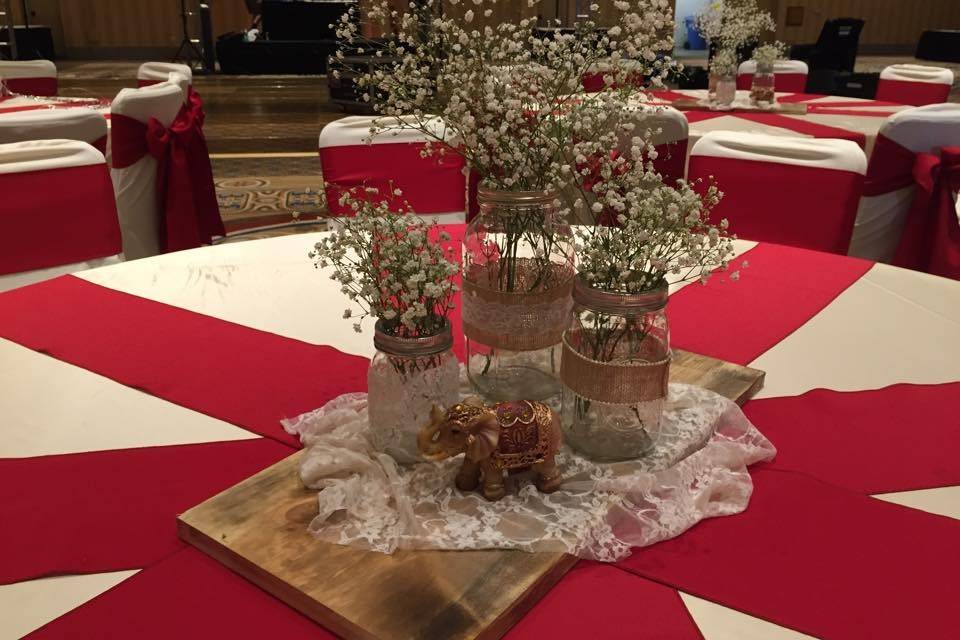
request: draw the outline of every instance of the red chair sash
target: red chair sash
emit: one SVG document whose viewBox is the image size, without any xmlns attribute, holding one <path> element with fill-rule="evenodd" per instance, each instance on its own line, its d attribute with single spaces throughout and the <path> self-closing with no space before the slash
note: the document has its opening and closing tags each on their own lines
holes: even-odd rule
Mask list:
<svg viewBox="0 0 960 640">
<path fill-rule="evenodd" d="M 863 195 L 871 197 L 895 191 L 909 186 L 914 183 L 913 168 L 915 161 L 915 154 L 910 150 L 888 138 L 882 134 L 878 134 L 869 164 L 865 181 Z"/>
<path fill-rule="evenodd" d="M 19 173 L 0 174 L 0 191 L 3 203 L 0 216 L 0 275 L 70 264 L 119 254 L 123 250 L 112 183 L 106 165 L 101 164 Z"/>
<path fill-rule="evenodd" d="M 107 147 L 108 137 L 109 136 L 105 135 L 97 139 L 89 142 L 92 146 L 102 153 L 106 155 Z"/>
<path fill-rule="evenodd" d="M 115 168 L 126 168 L 148 154 L 157 160 L 156 190 L 160 211 L 160 247 L 165 252 L 197 247 L 211 242 L 209 211 L 196 203 L 204 201 L 195 194 L 205 193 L 208 188 L 203 182 L 209 181 L 212 186 L 212 175 L 202 171 L 203 163 L 199 161 L 199 154 L 203 153 L 206 147 L 198 143 L 202 135 L 189 109 L 183 109 L 168 129 L 154 117 L 146 124 L 121 114 L 112 114 L 112 161 Z M 209 156 L 205 162 L 209 171 Z"/>
<path fill-rule="evenodd" d="M 929 104 L 937 104 L 947 102 L 951 87 L 945 84 L 885 79 L 879 81 L 876 99 L 882 101 L 891 101 L 906 105 L 921 106 Z"/>
<path fill-rule="evenodd" d="M 181 111 L 180 117 L 192 120 L 192 137 L 189 142 L 189 150 L 188 161 L 193 174 L 194 198 L 201 227 L 202 237 L 224 236 L 226 234 L 219 208 L 208 147 L 202 127 L 205 121 L 205 114 L 201 97 L 190 87 L 188 91 L 188 100 Z"/>
<path fill-rule="evenodd" d="M 425 158 L 420 156 L 425 144 L 417 142 L 403 143 L 364 144 L 319 148 L 328 209 L 332 215 L 351 216 L 353 211 L 338 202 L 344 191 L 357 187 L 376 188 L 379 193 L 376 199 L 380 200 L 397 189 L 402 190 L 402 196 L 418 214 L 432 214 L 465 211 L 465 178 L 463 174 L 464 162 L 463 157 L 449 150 L 442 155 L 435 154 Z"/>
<path fill-rule="evenodd" d="M 656 145 L 657 157 L 654 161 L 654 167 L 656 171 L 662 175 L 665 181 L 669 184 L 679 179 L 684 178 L 688 145 L 688 139 L 683 139 L 678 141 Z"/>
<path fill-rule="evenodd" d="M 731 232 L 745 239 L 772 242 L 846 255 L 852 234 L 863 183 L 863 175 L 848 171 L 706 156 L 691 156 L 689 166 L 690 180 L 704 179 L 699 188 L 705 187 L 709 177 L 714 176 L 725 196 L 713 212 L 713 220 L 728 219 Z"/>
<path fill-rule="evenodd" d="M 3 81 L 11 92 L 24 95 L 43 96 L 56 96 L 58 91 L 58 82 L 56 77 L 43 77 L 25 78 L 4 78 Z"/>
<path fill-rule="evenodd" d="M 919 270 L 955 279 L 960 279 L 960 228 L 954 196 L 960 189 L 960 147 L 943 147 L 938 154 L 928 153 L 917 154 L 912 173 L 917 188 L 911 208 L 908 214 L 894 261 L 896 265 Z"/>
</svg>

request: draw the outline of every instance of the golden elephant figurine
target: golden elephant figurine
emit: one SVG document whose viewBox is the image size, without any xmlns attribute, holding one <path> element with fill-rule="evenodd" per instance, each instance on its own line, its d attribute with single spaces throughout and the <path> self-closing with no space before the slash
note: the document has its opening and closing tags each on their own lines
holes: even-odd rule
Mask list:
<svg viewBox="0 0 960 640">
<path fill-rule="evenodd" d="M 418 447 L 427 460 L 441 460 L 465 452 L 463 465 L 456 478 L 456 486 L 463 491 L 474 491 L 483 478 L 482 495 L 489 500 L 497 500 L 505 496 L 504 471 L 533 468 L 537 475 L 536 485 L 541 492 L 549 493 L 558 489 L 563 480 L 554 459 L 563 441 L 559 418 L 548 406 L 540 402 L 514 401 L 485 406 L 479 398 L 471 398 L 453 406 L 445 412 L 434 406 L 431 412 L 431 422 L 418 433 Z"/>
</svg>

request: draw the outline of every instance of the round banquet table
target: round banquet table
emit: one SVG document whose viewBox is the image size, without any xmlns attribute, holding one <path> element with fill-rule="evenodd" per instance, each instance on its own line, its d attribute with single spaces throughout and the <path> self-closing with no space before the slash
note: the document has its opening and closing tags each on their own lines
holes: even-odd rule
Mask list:
<svg viewBox="0 0 960 640">
<path fill-rule="evenodd" d="M 801 114 L 736 110 L 730 111 L 684 110 L 689 124 L 689 148 L 705 133 L 716 130 L 749 132 L 783 136 L 849 139 L 858 143 L 870 158 L 877 134 L 888 116 L 911 107 L 888 102 L 838 96 L 792 93 L 777 93 L 778 102 L 807 104 L 807 114 Z M 652 94 L 664 104 L 669 104 L 677 100 L 706 98 L 706 90 L 653 91 Z M 737 91 L 736 104 L 749 104 L 749 91 Z"/>
<path fill-rule="evenodd" d="M 373 353 L 370 322 L 359 335 L 340 314 L 346 305 L 337 285 L 315 269 L 306 254 L 318 236 L 304 234 L 190 250 L 91 270 L 0 294 L 0 493 L 4 507 L 0 586 L 0 636 L 69 637 L 327 637 L 322 628 L 175 537 L 175 515 L 294 452 L 297 444 L 278 421 L 318 407 L 342 392 L 364 390 L 367 360 Z M 956 633 L 955 587 L 960 568 L 960 442 L 960 283 L 880 264 L 775 245 L 737 241 L 738 259 L 750 262 L 737 283 L 718 276 L 706 286 L 674 287 L 669 308 L 674 346 L 766 370 L 766 386 L 744 411 L 779 449 L 775 461 L 751 468 L 755 490 L 745 513 L 704 520 L 679 537 L 637 551 L 615 566 L 582 561 L 506 634 L 510 638 L 643 638 L 951 637 Z"/>
<path fill-rule="evenodd" d="M 96 98 L 83 98 L 34 96 L 19 95 L 7 97 L 0 97 L 0 118 L 10 114 L 43 109 L 92 109 L 107 118 L 109 123 L 110 101 Z"/>
</svg>

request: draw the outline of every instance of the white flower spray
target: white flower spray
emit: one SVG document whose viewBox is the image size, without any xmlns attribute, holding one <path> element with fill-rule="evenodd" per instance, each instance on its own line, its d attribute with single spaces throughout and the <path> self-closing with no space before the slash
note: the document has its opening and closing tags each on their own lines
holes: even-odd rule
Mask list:
<svg viewBox="0 0 960 640">
<path fill-rule="evenodd" d="M 407 204 L 399 212 L 391 211 L 392 206 L 374 188 L 344 192 L 340 202 L 354 211 L 353 217 L 341 218 L 337 231 L 319 241 L 310 253 L 318 268 L 331 268 L 330 277 L 341 284 L 341 291 L 362 310 L 358 316 L 348 307 L 342 317 L 355 320 L 354 329 L 359 332 L 363 318 L 372 316 L 382 321 L 382 328 L 388 335 L 410 338 L 435 335 L 445 326 L 449 312 L 454 308 L 453 298 L 458 289 L 451 279 L 459 270 L 454 250 L 442 245 L 451 238 L 435 224 L 429 224 L 414 214 Z"/>
</svg>

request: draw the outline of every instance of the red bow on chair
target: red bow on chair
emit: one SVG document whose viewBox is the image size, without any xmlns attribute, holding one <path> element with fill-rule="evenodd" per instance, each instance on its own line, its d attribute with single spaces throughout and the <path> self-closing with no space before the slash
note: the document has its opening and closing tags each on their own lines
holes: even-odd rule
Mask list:
<svg viewBox="0 0 960 640">
<path fill-rule="evenodd" d="M 160 249 L 165 252 L 198 247 L 212 242 L 213 235 L 225 235 L 217 204 L 207 148 L 197 116 L 198 111 L 187 104 L 168 128 L 153 117 L 146 124 L 121 114 L 112 114 L 113 142 L 112 161 L 114 168 L 124 168 L 133 164 L 148 153 L 157 160 L 156 188 L 160 214 Z"/>
<path fill-rule="evenodd" d="M 960 280 L 960 226 L 955 195 L 960 189 L 960 147 L 943 147 L 938 154 L 918 154 L 914 165 L 913 174 L 917 188 L 913 204 L 907 218 L 894 261 L 898 265 Z"/>
<path fill-rule="evenodd" d="M 219 209 L 208 148 L 202 128 L 205 118 L 202 99 L 190 86 L 188 93 L 188 100 L 177 119 L 184 118 L 190 123 L 190 136 L 188 142 L 188 162 L 192 173 L 194 193 L 194 201 L 197 211 L 202 237 L 207 238 L 208 244 L 211 237 L 226 235 Z"/>
</svg>

